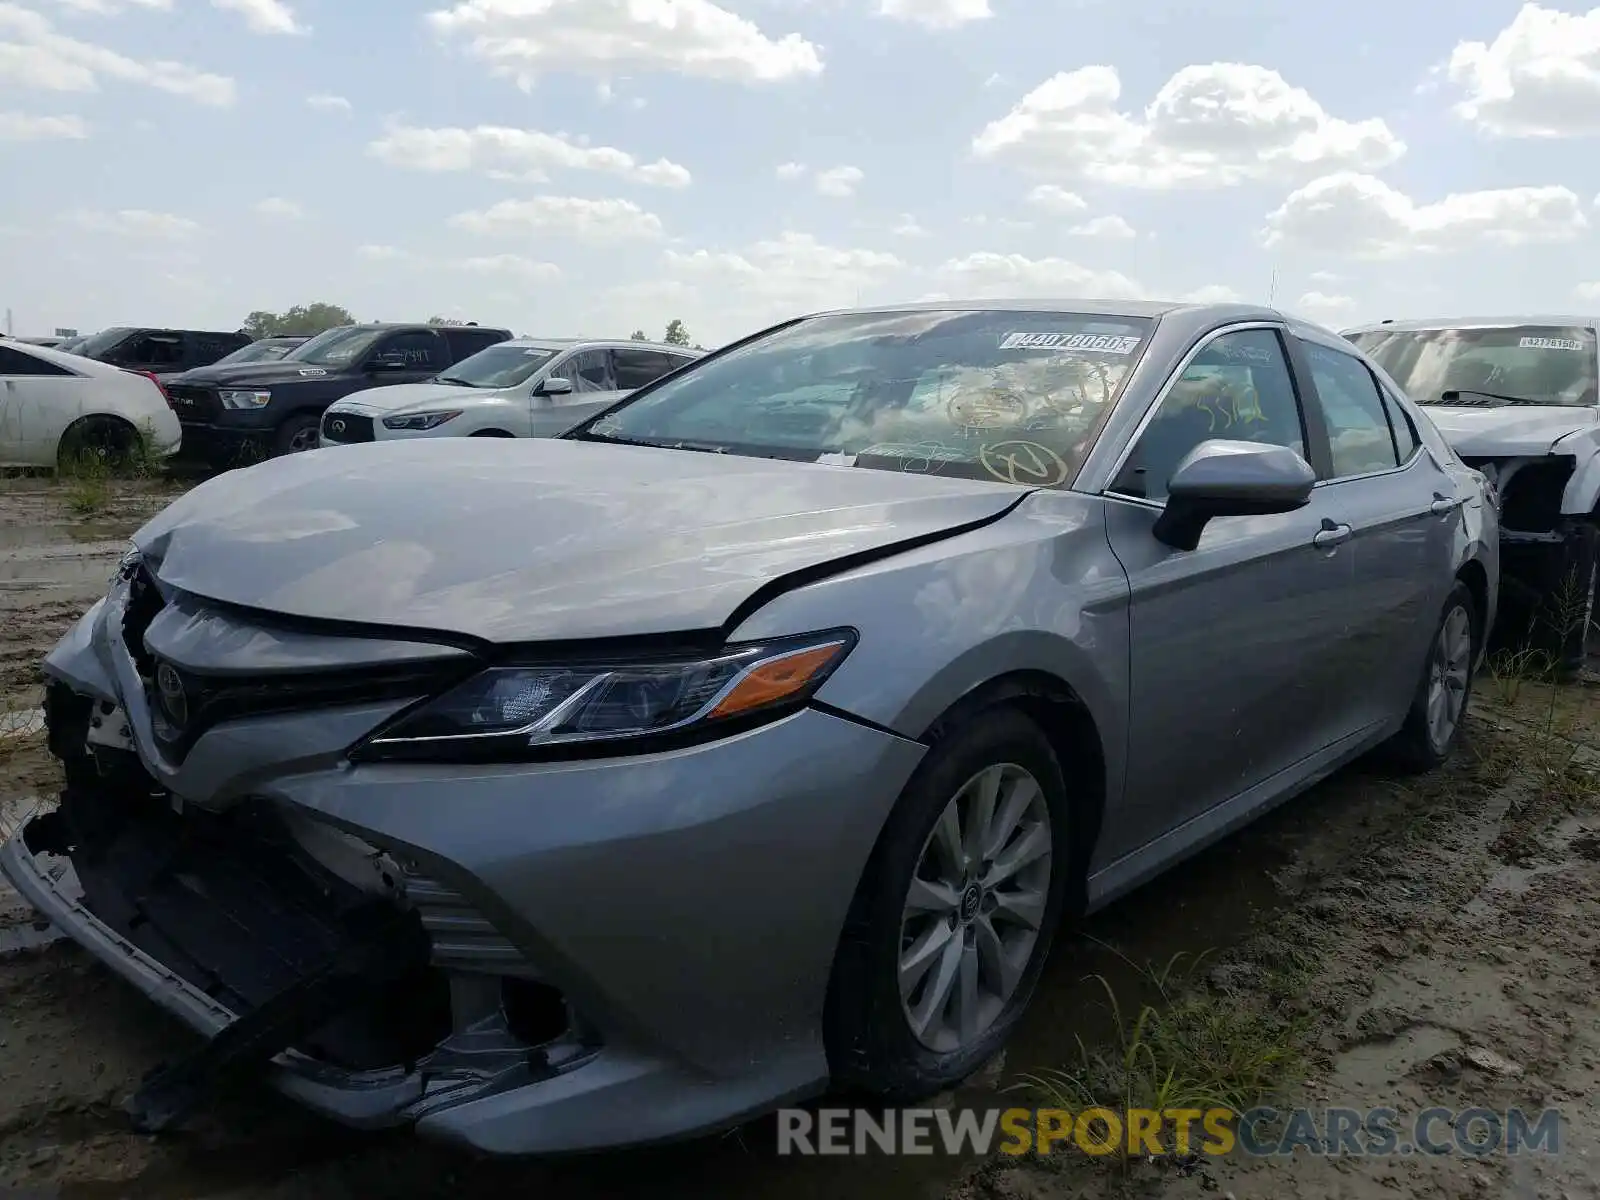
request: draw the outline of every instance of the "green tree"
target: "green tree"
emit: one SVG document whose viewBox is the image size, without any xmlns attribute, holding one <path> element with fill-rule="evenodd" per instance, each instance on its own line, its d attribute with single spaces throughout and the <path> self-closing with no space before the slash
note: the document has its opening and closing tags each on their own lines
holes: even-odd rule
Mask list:
<svg viewBox="0 0 1600 1200">
<path fill-rule="evenodd" d="M 663 339 L 664 344 L 679 346 L 687 346 L 691 345 L 690 336 L 683 322 L 679 319 L 673 319 L 667 324 Z"/>
<path fill-rule="evenodd" d="M 242 331 L 253 338 L 258 338 L 281 335 L 314 335 L 339 326 L 354 324 L 356 319 L 348 310 L 338 305 L 322 302 L 308 305 L 296 305 L 281 313 L 259 310 L 250 313 L 241 327 Z"/>
<path fill-rule="evenodd" d="M 640 329 L 636 329 L 630 336 L 630 340 L 645 341 L 649 341 L 648 337 L 644 331 Z"/>
</svg>

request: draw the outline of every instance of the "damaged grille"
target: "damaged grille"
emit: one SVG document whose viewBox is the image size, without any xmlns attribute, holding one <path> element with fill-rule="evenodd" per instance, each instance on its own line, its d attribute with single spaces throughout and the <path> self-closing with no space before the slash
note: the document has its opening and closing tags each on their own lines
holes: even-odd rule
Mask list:
<svg viewBox="0 0 1600 1200">
<path fill-rule="evenodd" d="M 1575 468 L 1575 460 L 1569 456 L 1554 456 L 1542 459 L 1507 459 L 1463 456 L 1463 461 L 1469 466 L 1484 473 L 1494 482 L 1501 499 L 1500 509 L 1502 528 L 1513 531 L 1547 533 L 1555 529 L 1560 519 L 1562 496 Z"/>
<path fill-rule="evenodd" d="M 145 634 L 167 604 L 147 566 L 140 562 L 128 570 L 129 595 L 122 623 L 122 641 L 139 674 L 151 715 L 152 729 L 167 754 L 179 762 L 207 730 L 227 721 L 322 708 L 418 699 L 449 686 L 463 672 L 460 664 L 418 663 L 248 677 L 218 675 L 195 672 L 158 658 L 147 646 Z"/>
</svg>

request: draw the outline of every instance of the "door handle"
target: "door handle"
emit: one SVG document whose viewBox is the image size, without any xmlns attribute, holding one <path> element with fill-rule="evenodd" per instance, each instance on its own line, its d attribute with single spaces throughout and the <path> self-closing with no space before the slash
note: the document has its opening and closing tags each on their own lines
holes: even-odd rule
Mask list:
<svg viewBox="0 0 1600 1200">
<path fill-rule="evenodd" d="M 1332 549 L 1350 540 L 1353 534 L 1353 528 L 1349 524 L 1336 523 L 1324 517 L 1321 530 L 1313 538 L 1313 545 L 1320 549 Z"/>
<path fill-rule="evenodd" d="M 1430 513 L 1437 515 L 1445 515 L 1453 511 L 1460 506 L 1461 500 L 1445 497 L 1435 492 L 1435 497 L 1430 506 Z"/>
</svg>

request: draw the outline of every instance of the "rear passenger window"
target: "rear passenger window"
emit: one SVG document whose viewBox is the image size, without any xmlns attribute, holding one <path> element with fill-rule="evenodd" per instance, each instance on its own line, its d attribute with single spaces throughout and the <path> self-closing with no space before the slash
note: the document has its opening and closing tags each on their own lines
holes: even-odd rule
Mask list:
<svg viewBox="0 0 1600 1200">
<path fill-rule="evenodd" d="M 617 349 L 612 352 L 616 390 L 633 390 L 653 382 L 676 366 L 671 355 L 661 352 L 627 349 Z"/>
<path fill-rule="evenodd" d="M 1361 359 L 1314 343 L 1302 342 L 1329 437 L 1333 478 L 1347 477 L 1395 468 L 1401 461 L 1387 411 L 1374 378 Z"/>
<path fill-rule="evenodd" d="M 603 350 L 586 350 L 573 353 L 555 370 L 572 381 L 575 392 L 599 392 L 613 390 L 607 352 Z"/>
<path fill-rule="evenodd" d="M 1420 447 L 1420 439 L 1407 413 L 1395 400 L 1391 393 L 1385 388 L 1383 396 L 1390 420 L 1395 439 L 1398 459 L 1402 465 L 1408 462 Z"/>
<path fill-rule="evenodd" d="M 39 376 L 52 377 L 71 376 L 71 372 L 57 365 L 32 356 L 22 351 L 0 344 L 0 376 Z"/>
<path fill-rule="evenodd" d="M 120 350 L 117 360 L 143 366 L 179 366 L 183 364 L 182 339 L 171 335 L 147 335 L 137 338 Z"/>
<path fill-rule="evenodd" d="M 1170 387 L 1111 489 L 1120 494 L 1164 502 L 1171 474 L 1198 445 L 1210 439 L 1247 440 L 1286 446 L 1305 456 L 1305 442 L 1299 405 L 1282 346 L 1272 329 L 1253 329 L 1224 334 L 1205 344 Z"/>
</svg>

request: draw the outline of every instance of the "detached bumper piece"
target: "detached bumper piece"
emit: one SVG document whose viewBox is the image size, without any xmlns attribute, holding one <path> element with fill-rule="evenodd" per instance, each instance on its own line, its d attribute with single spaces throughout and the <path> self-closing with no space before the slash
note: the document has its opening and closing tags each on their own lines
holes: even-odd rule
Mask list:
<svg viewBox="0 0 1600 1200">
<path fill-rule="evenodd" d="M 270 809 L 246 809 L 223 816 L 199 812 L 176 815 L 164 797 L 69 786 L 57 811 L 30 823 L 24 832 L 29 851 L 69 856 L 83 891 L 82 903 L 102 924 L 237 1016 L 190 1057 L 156 1071 L 130 1101 L 127 1110 L 140 1131 L 155 1132 L 175 1127 L 224 1076 L 264 1066 L 291 1048 L 350 1072 L 415 1062 L 450 1033 L 449 990 L 437 971 L 430 969 L 431 942 L 418 914 L 361 891 L 297 853 Z"/>
</svg>

